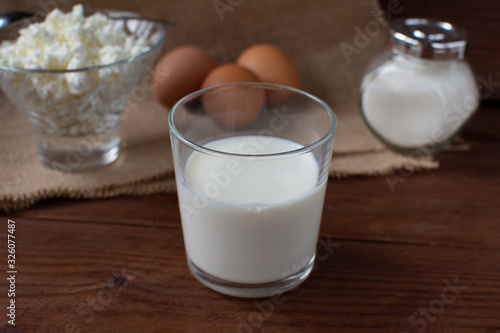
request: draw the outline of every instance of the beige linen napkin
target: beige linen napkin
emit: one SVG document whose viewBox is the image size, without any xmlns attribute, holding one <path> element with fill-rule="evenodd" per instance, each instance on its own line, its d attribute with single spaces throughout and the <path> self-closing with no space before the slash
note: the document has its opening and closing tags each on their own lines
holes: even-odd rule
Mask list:
<svg viewBox="0 0 500 333">
<path fill-rule="evenodd" d="M 122 9 L 137 12 L 143 15 L 172 21 L 177 26 L 169 31 L 164 51 L 186 44 L 198 45 L 208 50 L 219 63 L 234 62 L 240 52 L 251 44 L 262 42 L 272 43 L 284 49 L 297 63 L 302 79 L 302 88 L 326 101 L 338 116 L 338 128 L 335 139 L 331 175 L 341 177 L 353 175 L 383 175 L 400 168 L 431 169 L 439 166 L 432 158 L 414 159 L 396 154 L 386 149 L 369 131 L 363 122 L 357 102 L 359 82 L 369 60 L 386 46 L 388 34 L 387 25 L 382 24 L 381 13 L 377 0 L 360 0 L 356 1 L 330 0 L 217 1 L 155 0 L 131 1 L 108 0 L 104 1 L 82 1 L 88 7 Z M 109 166 L 94 170 L 75 173 L 66 173 L 44 167 L 38 160 L 31 125 L 2 94 L 0 98 L 0 211 L 25 208 L 42 199 L 54 197 L 89 198 L 102 198 L 120 195 L 138 195 L 175 191 L 172 160 L 167 121 L 168 110 L 158 104 L 149 91 L 147 97 L 133 98 L 121 120 L 122 152 L 118 160 Z M 41 7 L 40 2 L 24 1 L 19 2 L 7 1 L 5 9 L 23 9 L 35 12 L 50 9 Z"/>
</svg>

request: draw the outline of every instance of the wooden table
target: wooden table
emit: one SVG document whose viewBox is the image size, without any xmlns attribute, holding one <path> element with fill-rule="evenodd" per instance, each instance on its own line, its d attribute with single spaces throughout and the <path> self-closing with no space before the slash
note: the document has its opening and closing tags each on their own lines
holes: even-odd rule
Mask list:
<svg viewBox="0 0 500 333">
<path fill-rule="evenodd" d="M 239 299 L 218 294 L 203 286 L 190 274 L 186 262 L 176 195 L 158 195 L 97 201 L 52 200 L 41 203 L 30 209 L 1 216 L 1 250 L 3 279 L 0 302 L 3 313 L 0 326 L 0 332 L 367 332 L 500 332 L 500 142 L 500 106 L 484 106 L 463 136 L 471 146 L 470 151 L 446 152 L 439 156 L 441 167 L 434 171 L 402 172 L 387 176 L 331 179 L 328 187 L 318 249 L 318 261 L 314 273 L 297 289 L 272 299 Z M 7 298 L 6 272 L 8 219 L 15 221 L 16 260 L 15 298 Z M 5 314 L 9 299 L 15 299 L 15 326 L 8 324 Z"/>
</svg>

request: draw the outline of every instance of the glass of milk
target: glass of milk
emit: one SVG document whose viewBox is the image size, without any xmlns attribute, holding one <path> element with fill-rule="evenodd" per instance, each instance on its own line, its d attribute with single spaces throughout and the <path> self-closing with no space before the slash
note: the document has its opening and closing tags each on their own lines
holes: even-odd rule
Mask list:
<svg viewBox="0 0 500 333">
<path fill-rule="evenodd" d="M 188 264 L 193 275 L 203 284 L 221 293 L 241 297 L 262 297 L 280 294 L 297 286 L 309 276 L 313 268 L 336 126 L 336 118 L 329 106 L 319 99 L 300 90 L 278 85 L 254 83 L 237 83 L 208 88 L 186 96 L 173 107 L 169 116 L 169 122 L 183 232 Z"/>
</svg>

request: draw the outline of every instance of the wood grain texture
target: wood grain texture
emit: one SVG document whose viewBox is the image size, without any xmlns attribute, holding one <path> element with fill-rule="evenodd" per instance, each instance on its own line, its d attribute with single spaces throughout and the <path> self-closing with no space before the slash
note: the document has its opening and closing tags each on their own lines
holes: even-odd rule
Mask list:
<svg viewBox="0 0 500 333">
<path fill-rule="evenodd" d="M 410 173 L 402 178 L 392 192 L 385 177 L 356 177 L 329 181 L 318 248 L 318 261 L 314 272 L 299 288 L 278 297 L 250 300 L 227 297 L 202 286 L 190 273 L 186 262 L 176 195 L 158 195 L 95 201 L 55 200 L 40 203 L 31 209 L 0 217 L 4 227 L 7 217 L 16 221 L 17 253 L 17 315 L 15 328 L 0 320 L 0 332 L 336 332 L 500 332 L 500 248 L 497 241 L 500 235 L 500 133 L 497 128 L 500 118 L 499 107 L 489 106 L 482 109 L 463 135 L 472 148 L 468 152 L 446 152 L 439 156 L 441 167 L 436 171 Z M 1 232 L 0 257 L 6 258 L 5 229 Z"/>
</svg>

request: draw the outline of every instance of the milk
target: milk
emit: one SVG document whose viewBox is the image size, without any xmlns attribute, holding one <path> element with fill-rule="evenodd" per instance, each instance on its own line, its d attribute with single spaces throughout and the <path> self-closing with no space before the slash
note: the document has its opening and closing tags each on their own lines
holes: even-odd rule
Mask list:
<svg viewBox="0 0 500 333">
<path fill-rule="evenodd" d="M 185 177 L 178 177 L 178 191 L 185 245 L 188 257 L 198 268 L 215 277 L 228 281 L 240 283 L 264 283 L 280 280 L 302 270 L 314 258 L 327 180 L 319 183 L 319 167 L 312 153 L 290 155 L 277 157 L 261 155 L 290 151 L 302 148 L 300 144 L 284 139 L 258 136 L 241 136 L 212 141 L 204 146 L 212 150 L 261 156 L 245 157 L 230 155 L 216 156 L 198 152 L 192 154 L 186 164 Z"/>
</svg>

